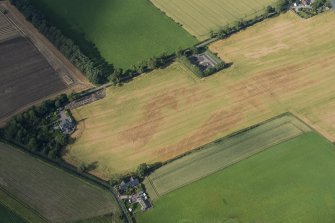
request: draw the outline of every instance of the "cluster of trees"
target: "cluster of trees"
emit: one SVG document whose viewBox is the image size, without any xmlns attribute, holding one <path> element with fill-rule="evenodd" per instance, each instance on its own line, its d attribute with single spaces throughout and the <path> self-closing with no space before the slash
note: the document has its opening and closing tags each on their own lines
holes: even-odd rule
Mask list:
<svg viewBox="0 0 335 223">
<path fill-rule="evenodd" d="M 311 7 L 309 8 L 302 8 L 296 13 L 303 18 L 309 18 L 320 13 L 324 11 L 328 8 L 331 8 L 332 6 L 331 1 L 329 0 L 315 0 L 311 5 Z"/>
<path fill-rule="evenodd" d="M 135 172 L 123 175 L 119 174 L 115 174 L 110 178 L 109 183 L 112 186 L 118 185 L 124 180 L 129 180 L 130 177 L 136 177 L 143 180 L 143 179 L 155 170 L 162 166 L 163 165 L 161 162 L 157 162 L 152 164 L 143 163 L 138 166 Z"/>
<path fill-rule="evenodd" d="M 246 20 L 242 19 L 238 21 L 231 25 L 228 25 L 224 27 L 220 30 L 216 32 L 211 31 L 211 36 L 212 38 L 216 38 L 223 39 L 229 37 L 230 35 L 255 24 L 267 18 L 275 15 L 287 10 L 292 2 L 292 0 L 279 0 L 275 6 L 268 6 L 265 11 L 263 15 L 261 15 L 257 16 L 252 19 Z"/>
<path fill-rule="evenodd" d="M 60 155 L 61 149 L 68 144 L 68 136 L 64 135 L 58 129 L 54 129 L 54 125 L 58 120 L 58 115 L 55 114 L 57 109 L 62 107 L 67 104 L 69 100 L 66 94 L 62 94 L 54 100 L 48 100 L 44 102 L 39 106 L 34 106 L 26 111 L 13 117 L 0 132 L 0 136 L 5 139 L 21 146 L 31 152 L 45 156 L 51 159 L 57 159 Z"/>
<path fill-rule="evenodd" d="M 174 58 L 174 54 L 170 55 L 166 53 L 164 53 L 159 56 L 150 58 L 148 61 L 143 61 L 137 65 L 133 65 L 131 68 L 124 71 L 121 69 L 117 69 L 115 70 L 113 75 L 109 77 L 109 81 L 114 84 L 119 84 L 123 82 L 125 82 L 143 73 L 149 72 L 156 69 L 165 67 L 172 62 L 173 62 Z"/>
<path fill-rule="evenodd" d="M 224 62 L 223 61 L 215 65 L 215 67 L 208 67 L 204 69 L 198 64 L 196 62 L 192 62 L 192 59 L 195 54 L 202 53 L 200 52 L 204 50 L 195 47 L 193 48 L 187 52 L 180 51 L 176 53 L 178 60 L 184 64 L 186 66 L 196 75 L 200 78 L 208 77 L 209 76 L 225 68 L 229 67 L 229 64 L 228 64 Z"/>
</svg>

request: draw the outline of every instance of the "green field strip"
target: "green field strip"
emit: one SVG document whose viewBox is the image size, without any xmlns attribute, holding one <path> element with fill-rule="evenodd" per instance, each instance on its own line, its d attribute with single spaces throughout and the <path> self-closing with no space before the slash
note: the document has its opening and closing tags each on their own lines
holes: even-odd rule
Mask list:
<svg viewBox="0 0 335 223">
<path fill-rule="evenodd" d="M 335 185 L 335 151 L 334 145 L 315 132 L 309 132 L 274 146 L 263 152 L 249 158 L 232 166 L 161 197 L 154 204 L 154 209 L 139 214 L 135 217 L 138 223 L 151 223 L 158 222 L 162 223 L 179 222 L 248 222 L 295 223 L 299 222 L 308 223 L 333 223 L 335 218 L 334 210 L 335 204 L 335 195 L 334 191 Z"/>
<path fill-rule="evenodd" d="M 151 200 L 155 200 L 159 198 L 159 194 L 156 189 L 152 182 L 153 181 L 149 178 L 151 177 L 146 177 L 144 181 L 143 182 L 144 186 L 145 184 L 145 189 L 148 195 L 149 193 Z"/>
<path fill-rule="evenodd" d="M 160 196 L 214 173 L 233 164 L 263 151 L 272 146 L 283 142 L 298 136 L 311 129 L 291 116 L 284 116 L 261 125 L 249 130 L 225 139 L 220 139 L 211 144 L 205 146 L 205 148 L 178 159 L 162 167 L 150 175 L 149 178 L 150 185 L 158 196 Z"/>
</svg>

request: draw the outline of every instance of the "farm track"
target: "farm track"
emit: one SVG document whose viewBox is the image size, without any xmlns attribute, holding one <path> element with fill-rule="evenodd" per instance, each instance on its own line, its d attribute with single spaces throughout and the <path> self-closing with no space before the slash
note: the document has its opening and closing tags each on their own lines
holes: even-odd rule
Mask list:
<svg viewBox="0 0 335 223">
<path fill-rule="evenodd" d="M 74 88 L 80 90 L 84 90 L 88 88 L 93 86 L 79 70 L 70 62 L 62 54 L 59 50 L 54 47 L 52 43 L 45 37 L 41 34 L 38 31 L 31 23 L 29 23 L 19 11 L 7 1 L 0 3 L 5 8 L 10 12 L 7 15 L 14 24 L 21 29 L 25 36 L 27 36 L 34 44 L 45 57 L 54 69 L 61 74 L 70 75 L 72 81 L 74 81 L 73 85 L 79 85 Z"/>
<path fill-rule="evenodd" d="M 49 41 L 44 37 L 29 23 L 25 19 L 17 10 L 7 2 L 0 2 L 0 6 L 8 10 L 6 15 L 0 13 L 0 42 L 2 50 L 6 50 L 1 56 L 1 69 L 2 77 L 0 97 L 6 105 L 0 111 L 0 126 L 4 124 L 9 118 L 35 104 L 39 103 L 44 100 L 54 97 L 62 92 L 77 91 L 86 89 L 93 86 L 86 79 L 71 63 L 64 58 L 59 51 L 55 49 Z M 22 48 L 15 48 L 12 41 L 16 41 Z"/>
</svg>

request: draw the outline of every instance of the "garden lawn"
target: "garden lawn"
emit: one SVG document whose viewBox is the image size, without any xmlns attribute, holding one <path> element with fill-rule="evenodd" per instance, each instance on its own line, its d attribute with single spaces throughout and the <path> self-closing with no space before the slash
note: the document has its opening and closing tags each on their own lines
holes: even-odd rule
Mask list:
<svg viewBox="0 0 335 223">
<path fill-rule="evenodd" d="M 318 222 L 331 223 L 335 221 L 335 171 L 335 148 L 331 143 L 316 133 L 307 133 L 291 140 L 273 147 L 267 150 L 228 168 L 192 184 L 179 189 L 162 197 L 154 203 L 154 209 L 138 214 L 137 219 L 139 223 L 163 222 L 173 222 L 177 223 L 186 222 L 198 223 L 215 222 L 239 222 L 294 223 L 313 223 Z"/>
</svg>

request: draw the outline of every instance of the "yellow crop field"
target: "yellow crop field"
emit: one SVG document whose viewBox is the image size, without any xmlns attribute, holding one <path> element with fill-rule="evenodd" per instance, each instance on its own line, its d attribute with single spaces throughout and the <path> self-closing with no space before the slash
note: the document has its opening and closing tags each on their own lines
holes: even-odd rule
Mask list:
<svg viewBox="0 0 335 223">
<path fill-rule="evenodd" d="M 200 40 L 203 40 L 209 37 L 210 31 L 216 31 L 228 24 L 231 24 L 240 20 L 241 19 L 249 19 L 264 13 L 267 6 L 274 4 L 277 0 L 256 0 L 252 1 L 246 0 L 150 0 L 153 4 L 164 12 L 170 17 L 178 23 L 179 23 L 190 33 Z"/>
<path fill-rule="evenodd" d="M 287 13 L 273 19 L 267 20 L 224 40 L 212 44 L 210 48 L 225 60 L 234 62 L 231 67 L 203 80 L 197 78 L 181 64 L 175 63 L 165 69 L 158 70 L 142 76 L 121 87 L 114 87 L 107 89 L 107 97 L 91 104 L 72 111 L 74 116 L 79 122 L 79 129 L 75 134 L 77 141 L 68 147 L 64 159 L 76 165 L 96 162 L 97 167 L 92 173 L 107 179 L 112 173 L 121 173 L 134 170 L 138 164 L 145 162 L 149 163 L 167 160 L 233 132 L 247 127 L 288 111 L 292 112 L 321 132 L 330 140 L 335 140 L 335 92 L 333 88 L 335 81 L 335 28 L 335 12 L 327 12 L 307 20 L 300 19 L 294 13 Z"/>
</svg>

